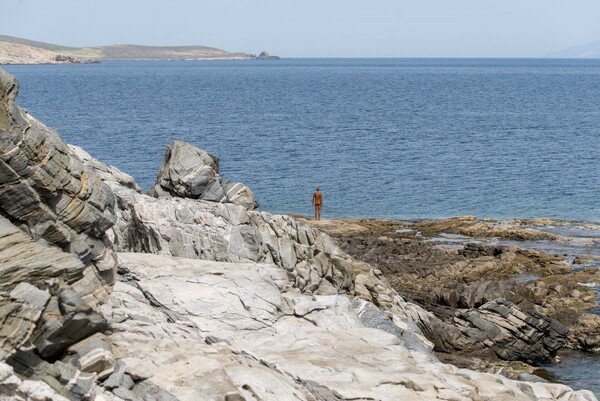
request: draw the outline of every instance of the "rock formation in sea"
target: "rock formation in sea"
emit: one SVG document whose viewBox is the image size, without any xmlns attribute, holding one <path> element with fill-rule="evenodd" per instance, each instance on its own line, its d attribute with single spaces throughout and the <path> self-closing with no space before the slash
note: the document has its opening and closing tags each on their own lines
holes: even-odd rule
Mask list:
<svg viewBox="0 0 600 401">
<path fill-rule="evenodd" d="M 257 58 L 260 60 L 278 60 L 281 58 L 278 56 L 271 55 L 266 51 L 262 51 Z"/>
<path fill-rule="evenodd" d="M 590 391 L 574 391 L 560 384 L 510 380 L 504 376 L 461 369 L 438 361 L 427 335 L 442 338 L 462 334 L 419 306 L 405 301 L 388 283 L 383 273 L 343 252 L 327 234 L 293 218 L 256 211 L 250 193 L 218 177 L 217 159 L 187 144 L 174 143 L 160 168 L 154 196 L 142 194 L 133 178 L 113 167 L 104 165 L 82 149 L 66 145 L 55 132 L 40 123 L 15 104 L 18 86 L 14 78 L 0 70 L 0 274 L 2 278 L 0 291 L 0 399 L 29 400 L 276 400 L 485 400 L 596 400 Z M 542 339 L 542 345 L 526 344 L 518 349 L 554 353 L 554 346 L 543 322 L 521 331 L 531 316 L 519 316 L 510 304 L 499 300 L 477 316 L 519 329 L 503 331 L 495 338 L 479 339 L 510 351 L 510 342 L 525 333 L 528 338 Z M 478 320 L 466 316 L 465 320 L 480 328 Z M 220 191 L 226 196 L 203 198 Z"/>
</svg>

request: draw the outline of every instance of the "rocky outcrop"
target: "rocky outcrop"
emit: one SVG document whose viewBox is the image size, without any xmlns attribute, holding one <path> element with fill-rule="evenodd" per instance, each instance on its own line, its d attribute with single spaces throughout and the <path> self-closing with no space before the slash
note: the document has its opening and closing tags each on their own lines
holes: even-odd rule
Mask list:
<svg viewBox="0 0 600 401">
<path fill-rule="evenodd" d="M 465 336 L 472 339 L 476 342 L 492 349 L 499 358 L 506 360 L 518 360 L 533 364 L 541 361 L 552 362 L 558 350 L 563 347 L 566 341 L 568 329 L 557 321 L 535 312 L 527 312 L 520 310 L 517 306 L 506 300 L 499 298 L 482 305 L 476 309 L 458 310 L 455 314 L 453 322 Z"/>
<path fill-rule="evenodd" d="M 214 202 L 238 204 L 248 209 L 256 209 L 258 205 L 251 190 L 243 184 L 229 181 L 219 176 L 219 159 L 212 155 L 187 143 L 175 140 L 172 145 L 167 147 L 157 178 L 157 182 L 149 194 L 155 197 L 174 196 L 186 198 L 200 199 Z"/>
<path fill-rule="evenodd" d="M 479 373 L 442 364 L 430 353 L 427 343 L 407 335 L 395 322 L 403 320 L 394 314 L 382 311 L 369 302 L 344 295 L 304 295 L 291 285 L 284 270 L 272 264 L 214 262 L 155 255 L 119 254 L 120 270 L 128 280 L 117 283 L 108 303 L 102 307 L 113 328 L 113 334 L 109 335 L 120 368 L 101 385 L 126 399 L 205 400 L 345 400 L 352 399 L 397 400 L 401 399 L 420 400 L 452 399 L 459 400 L 527 400 L 546 399 L 595 400 L 594 395 L 585 391 L 574 392 L 563 385 L 513 381 L 499 375 Z M 160 394 L 160 398 L 143 398 L 149 393 Z"/>
<path fill-rule="evenodd" d="M 516 305 L 509 309 L 513 312 L 507 315 L 495 314 L 479 308 L 491 299 L 468 306 L 468 318 L 456 316 L 441 320 L 415 305 L 407 303 L 390 288 L 381 273 L 347 255 L 324 233 L 289 217 L 249 211 L 238 205 L 180 198 L 152 198 L 118 184 L 120 173 L 116 172 L 115 179 L 106 178 L 117 198 L 117 223 L 114 228 L 114 241 L 119 250 L 227 262 L 245 262 L 272 263 L 285 270 L 291 283 L 302 292 L 323 295 L 348 294 L 371 302 L 402 317 L 405 332 L 427 337 L 439 351 L 451 352 L 490 353 L 499 357 L 527 361 L 551 361 L 558 350 L 565 342 L 566 331 L 560 323 L 554 322 L 549 327 L 528 312 L 521 312 Z M 496 252 L 480 249 L 481 256 L 491 261 L 498 259 L 511 271 L 527 266 L 529 259 L 514 251 Z M 455 263 L 456 276 L 475 268 L 474 264 Z M 82 159 L 104 171 L 108 170 L 90 156 L 82 155 Z M 432 279 L 428 294 L 435 294 L 439 288 L 439 280 Z M 550 269 L 563 268 L 553 258 L 547 262 Z M 202 152 L 188 145 L 186 149 L 196 158 Z M 470 322 L 484 322 L 488 324 L 476 326 Z M 489 266 L 476 266 L 482 272 Z M 383 256 L 377 252 L 374 247 L 373 254 Z M 160 176 L 165 172 L 164 164 Z M 518 318 L 526 319 L 527 324 Z"/>
<path fill-rule="evenodd" d="M 396 229 L 383 222 L 384 233 L 370 227 L 374 222 L 361 224 L 363 231 L 353 226 L 345 230 L 331 223 L 336 233 L 343 235 L 340 239 L 341 247 L 354 256 L 380 269 L 391 284 L 407 299 L 417 302 L 435 315 L 436 319 L 415 320 L 424 333 L 435 345 L 436 352 L 455 353 L 480 358 L 523 361 L 529 363 L 553 361 L 558 350 L 568 344 L 573 344 L 567 327 L 557 320 L 556 310 L 562 306 L 587 305 L 583 299 L 594 301 L 594 297 L 582 289 L 577 298 L 571 297 L 567 286 L 541 281 L 520 282 L 509 279 L 517 275 L 539 274 L 551 278 L 570 270 L 563 262 L 562 257 L 512 246 L 493 246 L 466 242 L 460 249 L 447 249 L 435 247 L 423 233 L 419 238 L 402 236 L 416 232 L 405 229 L 394 235 Z M 478 224 L 469 219 L 450 219 L 447 223 L 437 222 L 435 226 L 456 228 L 460 224 Z M 431 229 L 433 222 L 418 222 L 419 229 Z M 514 235 L 507 227 L 502 227 L 501 234 Z M 554 299 L 553 288 L 562 290 Z M 432 236 L 439 236 L 439 232 L 431 232 Z"/>
<path fill-rule="evenodd" d="M 5 252 L 18 252 L 19 257 L 11 258 L 10 270 L 22 278 L 25 271 L 39 271 L 29 267 L 31 255 L 40 249 L 17 232 L 10 225 L 17 227 L 32 240 L 44 244 L 53 249 L 55 254 L 59 250 L 76 258 L 79 262 L 67 263 L 68 275 L 64 270 L 47 268 L 43 276 L 34 280 L 60 279 L 67 284 L 74 284 L 80 280 L 94 281 L 97 285 L 85 289 L 82 295 L 91 301 L 101 301 L 107 292 L 97 291 L 102 287 L 107 290 L 114 281 L 116 259 L 105 233 L 115 222 L 114 211 L 115 198 L 110 190 L 92 169 L 85 167 L 55 132 L 37 121 L 14 103 L 18 90 L 18 83 L 9 75 L 0 70 L 0 169 L 2 173 L 0 185 L 0 207 L 3 218 L 0 224 L 5 227 L 3 239 Z M 8 280 L 8 274 L 2 264 L 3 273 Z M 17 265 L 19 259 L 25 257 L 21 266 Z M 11 284 L 3 284 L 10 289 Z M 18 277 L 13 285 L 19 282 Z"/>
<path fill-rule="evenodd" d="M 266 51 L 262 51 L 257 58 L 257 59 L 262 60 L 278 60 L 281 58 L 277 56 L 271 55 Z"/>
<path fill-rule="evenodd" d="M 119 251 L 129 251 L 228 262 L 252 262 L 273 263 L 286 271 L 291 282 L 303 292 L 324 294 L 347 293 L 363 297 L 380 305 L 393 305 L 396 295 L 367 264 L 355 261 L 342 252 L 327 235 L 289 217 L 250 210 L 245 207 L 231 203 L 210 202 L 205 200 L 168 197 L 155 198 L 139 193 L 118 170 L 104 166 L 80 148 L 77 152 L 88 167 L 96 169 L 110 187 L 117 198 L 117 222 L 111 231 L 113 241 Z M 177 145 L 197 155 L 203 154 L 189 146 Z M 167 170 L 164 163 L 160 176 Z"/>
<path fill-rule="evenodd" d="M 0 342 L 1 346 L 0 359 L 14 366 L 19 374 L 25 377 L 42 379 L 64 396 L 74 399 L 93 397 L 94 373 L 87 377 L 74 366 L 60 361 L 66 349 L 93 334 L 107 329 L 107 321 L 93 309 L 106 300 L 115 281 L 117 262 L 113 247 L 105 233 L 114 223 L 114 196 L 93 169 L 86 167 L 53 130 L 46 127 L 14 103 L 19 86 L 12 76 L 0 70 L 0 306 Z M 15 397 L 26 397 L 18 394 L 20 383 L 15 389 Z M 82 387 L 77 383 L 80 377 L 86 384 Z M 65 390 L 66 383 L 73 384 Z"/>
</svg>

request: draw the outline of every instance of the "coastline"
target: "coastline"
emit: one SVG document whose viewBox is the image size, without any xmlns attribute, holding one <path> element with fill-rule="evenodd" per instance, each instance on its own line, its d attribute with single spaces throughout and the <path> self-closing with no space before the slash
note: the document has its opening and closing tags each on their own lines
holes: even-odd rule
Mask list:
<svg viewBox="0 0 600 401">
<path fill-rule="evenodd" d="M 406 273 L 371 257 L 385 256 L 393 263 L 395 244 L 410 245 L 405 261 L 413 261 L 415 278 L 426 267 L 425 278 L 438 269 L 437 261 L 447 262 L 446 276 L 433 274 L 436 280 L 472 270 L 502 277 L 523 273 L 552 274 L 568 270 L 558 257 L 534 251 L 483 245 L 465 245 L 464 251 L 437 249 L 416 239 L 416 231 L 391 232 L 389 223 L 370 226 L 370 236 L 349 238 L 339 243 L 325 232 L 289 216 L 261 212 L 249 186 L 220 177 L 218 158 L 187 143 L 176 141 L 166 148 L 154 187 L 145 195 L 131 176 L 94 158 L 82 148 L 64 143 L 56 131 L 44 125 L 15 103 L 18 92 L 17 80 L 0 70 L 0 127 L 1 163 L 6 181 L 0 194 L 2 282 L 2 318 L 0 366 L 2 390 L 17 399 L 43 392 L 44 401 L 85 400 L 133 400 L 260 399 L 277 401 L 293 395 L 299 400 L 379 399 L 387 401 L 402 399 L 506 399 L 523 400 L 567 398 L 572 401 L 596 401 L 593 393 L 547 382 L 522 371 L 464 369 L 443 362 L 440 351 L 461 351 L 492 359 L 495 353 L 508 360 L 550 361 L 567 340 L 566 325 L 505 299 L 484 300 L 481 294 L 464 298 L 447 293 L 445 302 L 475 302 L 455 317 L 464 330 L 445 322 L 441 307 L 433 313 L 421 306 L 434 291 L 419 291 L 424 299 L 408 300 L 416 291 L 395 291 L 393 278 Z M 420 223 L 422 232 L 438 233 L 438 226 Z M 433 281 L 410 280 L 408 284 L 429 286 Z M 472 218 L 458 224 L 473 229 Z M 382 252 L 353 256 L 371 248 Z M 465 288 L 453 287 L 456 295 Z"/>
<path fill-rule="evenodd" d="M 510 362 L 481 351 L 437 352 L 440 359 L 458 366 L 474 368 L 483 371 L 501 371 L 509 377 L 516 378 L 525 373 L 578 386 L 588 382 L 593 383 L 596 394 L 600 394 L 600 385 L 596 384 L 594 365 L 600 355 L 600 318 L 597 305 L 600 300 L 600 226 L 592 222 L 563 220 L 544 218 L 497 220 L 465 216 L 446 219 L 390 220 L 384 219 L 312 220 L 296 214 L 296 218 L 322 230 L 337 239 L 339 246 L 351 255 L 383 271 L 384 276 L 405 299 L 415 302 L 448 322 L 455 321 L 462 307 L 478 307 L 496 297 L 506 297 L 524 309 L 544 313 L 569 327 L 569 338 L 558 353 L 567 357 L 566 370 L 562 370 L 560 363 L 547 364 Z M 468 263 L 472 268 L 455 271 L 453 266 Z M 477 265 L 486 266 L 483 271 L 477 272 Z M 435 279 L 430 281 L 428 272 L 433 272 Z M 473 303 L 473 296 L 484 298 Z M 427 293 L 436 295 L 428 298 Z"/>
</svg>

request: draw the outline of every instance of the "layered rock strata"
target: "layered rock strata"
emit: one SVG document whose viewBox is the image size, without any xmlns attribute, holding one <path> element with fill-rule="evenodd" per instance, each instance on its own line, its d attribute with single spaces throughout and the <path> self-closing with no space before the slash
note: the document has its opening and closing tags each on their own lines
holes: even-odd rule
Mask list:
<svg viewBox="0 0 600 401">
<path fill-rule="evenodd" d="M 114 223 L 114 195 L 94 171 L 83 164 L 53 130 L 46 127 L 17 106 L 14 101 L 18 93 L 18 84 L 13 77 L 0 70 L 0 319 L 0 359 L 14 366 L 18 373 L 26 377 L 43 377 L 53 388 L 64 396 L 78 398 L 93 397 L 94 377 L 92 373 L 86 382 L 78 368 L 59 360 L 67 348 L 93 334 L 108 329 L 107 321 L 93 309 L 106 300 L 115 281 L 117 261 L 113 247 L 105 233 Z M 26 397 L 27 390 L 21 392 L 22 383 L 15 381 L 14 398 Z"/>
</svg>

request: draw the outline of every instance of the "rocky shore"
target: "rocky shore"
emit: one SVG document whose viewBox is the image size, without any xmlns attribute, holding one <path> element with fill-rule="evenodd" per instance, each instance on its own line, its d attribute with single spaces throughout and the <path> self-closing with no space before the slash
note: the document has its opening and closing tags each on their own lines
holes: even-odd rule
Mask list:
<svg viewBox="0 0 600 401">
<path fill-rule="evenodd" d="M 469 289 L 477 280 L 463 280 L 464 287 L 453 286 L 454 279 L 461 275 L 507 277 L 518 273 L 553 274 L 565 272 L 559 258 L 532 251 L 500 251 L 470 246 L 463 254 L 448 252 L 448 265 L 439 276 L 450 291 L 434 293 L 435 262 L 443 258 L 434 251 L 425 255 L 411 233 L 389 234 L 393 224 L 357 237 L 337 233 L 294 218 L 261 212 L 250 188 L 219 176 L 219 159 L 186 143 L 174 142 L 166 151 L 153 191 L 144 195 L 130 176 L 97 160 L 82 149 L 65 144 L 58 135 L 15 104 L 19 84 L 0 69 L 0 385 L 0 400 L 228 400 L 493 400 L 597 400 L 591 392 L 544 381 L 523 373 L 514 380 L 505 372 L 489 373 L 444 364 L 439 355 L 481 355 L 526 361 L 551 360 L 559 348 L 584 337 L 569 337 L 571 324 L 551 316 L 550 305 L 520 302 L 517 298 L 488 298 L 488 290 Z M 572 305 L 592 304 L 581 291 L 579 298 L 571 291 Z M 393 242 L 400 241 L 402 252 L 387 252 Z M 429 262 L 431 269 L 422 273 L 416 264 Z M 469 262 L 473 253 L 484 265 Z M 456 311 L 456 324 L 447 316 Z M 412 283 L 405 291 L 400 281 Z M 368 252 L 378 246 L 381 252 Z"/>
<path fill-rule="evenodd" d="M 558 348 L 577 349 L 592 352 L 600 352 L 600 316 L 587 312 L 597 306 L 597 292 L 590 286 L 600 282 L 600 268 L 588 265 L 598 257 L 581 254 L 596 248 L 580 245 L 582 237 L 569 237 L 552 232 L 548 227 L 567 227 L 573 223 L 545 219 L 501 221 L 480 220 L 470 216 L 445 220 L 408 222 L 367 220 L 309 222 L 337 239 L 341 248 L 352 256 L 380 270 L 391 285 L 404 299 L 416 303 L 431 312 L 447 326 L 445 330 L 428 335 L 439 358 L 461 366 L 477 366 L 481 369 L 499 367 L 508 368 L 509 377 L 517 377 L 523 371 L 535 371 L 531 366 L 506 361 L 518 361 L 530 364 L 553 361 Z M 569 257 L 569 242 L 578 241 L 573 250 L 581 255 Z M 550 254 L 534 248 L 544 247 L 565 252 Z M 588 224 L 581 229 L 597 231 L 599 227 Z"/>
</svg>

